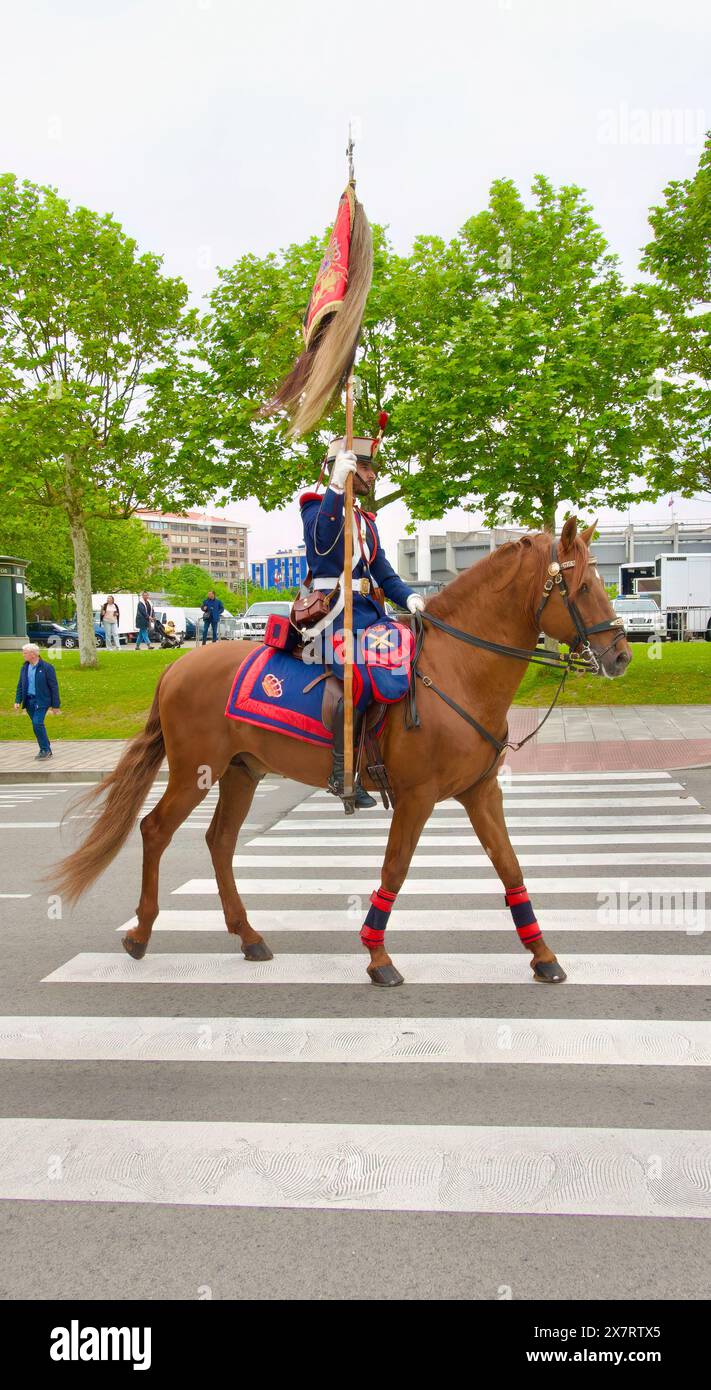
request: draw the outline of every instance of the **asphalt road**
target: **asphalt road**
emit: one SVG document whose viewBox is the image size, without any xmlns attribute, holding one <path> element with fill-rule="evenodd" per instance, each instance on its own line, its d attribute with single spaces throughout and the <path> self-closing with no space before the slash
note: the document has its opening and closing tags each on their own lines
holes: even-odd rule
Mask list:
<svg viewBox="0 0 711 1390">
<path fill-rule="evenodd" d="M 708 940 L 711 771 L 598 778 L 516 778 L 506 808 L 538 917 L 570 976 L 560 988 L 536 985 L 504 911 L 498 885 L 454 805 L 437 809 L 394 913 L 390 949 L 409 983 L 389 992 L 369 986 L 357 933 L 381 861 L 385 814 L 377 809 L 349 826 L 332 801 L 289 783 L 265 786 L 241 835 L 238 881 L 275 953 L 274 965 L 249 968 L 217 920 L 202 808 L 176 836 L 163 862 L 160 927 L 142 964 L 125 958 L 116 933 L 133 916 L 141 866 L 137 833 L 83 903 L 60 917 L 39 880 L 61 846 L 58 823 L 78 789 L 56 786 L 0 787 L 1 892 L 0 905 L 3 950 L 0 974 L 0 1298 L 441 1299 L 707 1299 L 711 1072 L 711 981 Z M 663 880 L 675 897 L 635 904 L 636 888 Z"/>
</svg>

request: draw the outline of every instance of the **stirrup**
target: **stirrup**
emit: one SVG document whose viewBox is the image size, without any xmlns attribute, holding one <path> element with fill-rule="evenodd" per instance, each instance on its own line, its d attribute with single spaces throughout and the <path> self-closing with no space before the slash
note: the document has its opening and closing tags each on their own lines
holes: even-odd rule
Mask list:
<svg viewBox="0 0 711 1390">
<path fill-rule="evenodd" d="M 356 809 L 368 809 L 378 804 L 376 800 L 366 791 L 358 776 L 354 785 L 353 801 Z M 327 781 L 327 791 L 340 798 L 345 803 L 350 798 L 346 798 L 343 777 L 339 778 L 334 770 Z"/>
</svg>

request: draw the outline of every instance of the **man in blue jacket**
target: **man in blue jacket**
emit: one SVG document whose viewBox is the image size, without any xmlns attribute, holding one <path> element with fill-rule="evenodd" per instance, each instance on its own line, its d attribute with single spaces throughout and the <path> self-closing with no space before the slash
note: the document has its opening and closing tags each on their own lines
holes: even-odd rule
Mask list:
<svg viewBox="0 0 711 1390">
<path fill-rule="evenodd" d="M 40 748 L 35 760 L 46 760 L 53 756 L 44 721 L 48 713 L 59 713 L 60 699 L 56 673 L 53 665 L 41 658 L 39 647 L 34 644 L 25 644 L 22 649 L 24 659 L 16 691 L 15 710 L 25 708 L 30 718 Z"/>
<path fill-rule="evenodd" d="M 211 589 L 201 606 L 203 614 L 203 626 L 202 645 L 206 644 L 208 631 L 211 626 L 213 643 L 218 640 L 217 634 L 219 619 L 224 610 L 224 606 Z"/>
<path fill-rule="evenodd" d="M 329 447 L 328 462 L 334 462 L 330 482 L 324 494 L 307 491 L 300 499 L 307 560 L 314 588 L 330 592 L 340 583 L 340 593 L 325 621 L 308 630 L 309 637 L 320 636 L 319 628 L 331 638 L 343 629 L 344 492 L 347 476 L 353 474 L 354 502 L 353 525 L 354 530 L 352 583 L 353 591 L 353 628 L 357 661 L 358 634 L 386 617 L 383 598 L 412 613 L 424 607 L 423 600 L 402 581 L 388 561 L 383 551 L 373 513 L 362 510 L 355 502 L 371 493 L 376 481 L 374 454 L 376 441 L 365 438 L 353 439 L 353 450 L 345 452 L 343 440 L 334 440 Z M 336 795 L 344 797 L 343 699 L 338 704 L 334 721 L 333 771 L 327 787 Z M 355 788 L 355 805 L 359 810 L 376 804 L 357 780 Z M 357 744 L 361 720 L 356 712 L 354 719 L 354 736 Z M 343 665 L 334 661 L 333 672 L 343 679 Z"/>
</svg>

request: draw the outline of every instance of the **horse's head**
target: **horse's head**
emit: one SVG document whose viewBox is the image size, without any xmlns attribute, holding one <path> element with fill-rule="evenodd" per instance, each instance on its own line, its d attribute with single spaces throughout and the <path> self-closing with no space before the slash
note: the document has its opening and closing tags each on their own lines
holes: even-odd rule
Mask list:
<svg viewBox="0 0 711 1390">
<path fill-rule="evenodd" d="M 609 678 L 623 674 L 633 655 L 625 638 L 623 623 L 616 616 L 589 550 L 590 542 L 595 529 L 594 524 L 578 534 L 576 517 L 566 520 L 559 542 L 553 541 L 542 547 L 542 577 L 541 590 L 536 599 L 536 618 L 545 634 L 569 645 L 573 651 L 590 649 L 596 658 L 600 672 Z"/>
</svg>

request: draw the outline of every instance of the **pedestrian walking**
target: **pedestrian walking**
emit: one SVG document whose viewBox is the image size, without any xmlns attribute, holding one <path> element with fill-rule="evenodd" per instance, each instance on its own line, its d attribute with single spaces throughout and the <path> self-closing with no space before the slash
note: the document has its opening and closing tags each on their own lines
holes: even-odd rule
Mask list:
<svg viewBox="0 0 711 1390">
<path fill-rule="evenodd" d="M 119 609 L 114 599 L 113 595 L 109 595 L 100 610 L 100 620 L 105 636 L 105 650 L 120 650 L 120 644 L 118 628 L 119 622 Z"/>
<path fill-rule="evenodd" d="M 208 631 L 211 627 L 213 643 L 217 641 L 217 632 L 220 616 L 224 610 L 224 605 L 216 596 L 214 590 L 210 590 L 201 607 L 203 615 L 203 626 L 202 645 L 206 644 Z"/>
<path fill-rule="evenodd" d="M 137 635 L 135 648 L 137 652 L 144 644 L 147 649 L 151 650 L 150 627 L 154 617 L 154 610 L 147 593 L 144 590 L 139 601 L 136 614 L 136 620 Z"/>
<path fill-rule="evenodd" d="M 15 710 L 26 709 L 40 748 L 35 760 L 46 760 L 53 756 L 50 742 L 45 726 L 46 714 L 59 713 L 60 699 L 56 671 L 50 663 L 41 658 L 39 647 L 35 644 L 25 644 L 22 649 L 24 659 L 18 682 L 15 699 Z"/>
</svg>

